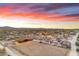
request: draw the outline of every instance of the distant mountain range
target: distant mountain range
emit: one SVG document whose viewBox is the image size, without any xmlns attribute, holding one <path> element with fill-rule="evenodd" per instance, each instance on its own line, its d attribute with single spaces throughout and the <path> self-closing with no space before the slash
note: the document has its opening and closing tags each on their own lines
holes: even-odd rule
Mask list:
<svg viewBox="0 0 79 59">
<path fill-rule="evenodd" d="M 36 29 L 34 30 L 43 29 L 57 29 L 55 28 L 18 28 L 6 26 L 2 26 L 4 27 L 0 27 L 1 30 L 6 30 L 17 29 Z"/>
<path fill-rule="evenodd" d="M 0 29 L 6 30 L 7 29 L 15 29 L 17 28 L 6 26 L 2 26 L 4 27 L 0 27 Z"/>
</svg>

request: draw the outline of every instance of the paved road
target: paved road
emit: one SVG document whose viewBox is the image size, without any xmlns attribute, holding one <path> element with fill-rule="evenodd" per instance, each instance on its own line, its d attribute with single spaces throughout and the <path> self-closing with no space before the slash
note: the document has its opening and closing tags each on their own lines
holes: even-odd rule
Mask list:
<svg viewBox="0 0 79 59">
<path fill-rule="evenodd" d="M 71 43 L 71 50 L 69 54 L 67 55 L 72 56 L 77 56 L 78 55 L 76 49 L 76 45 L 75 44 L 77 40 L 77 38 L 79 34 L 78 32 L 75 36 L 74 35 L 70 41 Z"/>
</svg>

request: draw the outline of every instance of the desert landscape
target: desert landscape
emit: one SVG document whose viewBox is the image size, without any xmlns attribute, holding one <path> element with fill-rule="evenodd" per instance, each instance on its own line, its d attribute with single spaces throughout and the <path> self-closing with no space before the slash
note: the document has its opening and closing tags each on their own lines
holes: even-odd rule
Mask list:
<svg viewBox="0 0 79 59">
<path fill-rule="evenodd" d="M 79 56 L 79 3 L 0 3 L 0 56 Z"/>
<path fill-rule="evenodd" d="M 4 53 L 7 55 L 15 55 L 19 56 L 23 55 L 28 56 L 67 56 L 74 55 L 78 55 L 79 51 L 78 53 L 79 47 L 78 49 L 79 43 L 78 41 L 79 35 L 78 33 L 79 31 L 78 29 L 52 29 L 36 28 L 37 29 L 33 28 L 18 28 L 6 27 L 2 27 L 0 30 L 0 44 L 5 48 L 3 49 L 7 50 L 2 53 L 6 52 Z"/>
</svg>

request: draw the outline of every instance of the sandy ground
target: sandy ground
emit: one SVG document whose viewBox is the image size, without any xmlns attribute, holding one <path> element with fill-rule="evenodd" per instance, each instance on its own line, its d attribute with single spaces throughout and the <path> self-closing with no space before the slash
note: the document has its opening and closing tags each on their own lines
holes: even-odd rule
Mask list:
<svg viewBox="0 0 79 59">
<path fill-rule="evenodd" d="M 16 46 L 10 46 L 15 49 L 24 55 L 31 56 L 66 56 L 69 51 L 69 50 L 62 48 L 57 47 L 48 45 L 41 43 L 30 41 L 31 42 L 27 42 L 15 45 Z"/>
</svg>

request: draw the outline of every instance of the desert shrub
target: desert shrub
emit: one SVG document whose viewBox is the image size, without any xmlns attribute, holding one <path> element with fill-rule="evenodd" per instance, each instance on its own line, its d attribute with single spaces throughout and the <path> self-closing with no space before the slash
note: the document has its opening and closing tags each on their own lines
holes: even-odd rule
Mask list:
<svg viewBox="0 0 79 59">
<path fill-rule="evenodd" d="M 77 41 L 76 44 L 76 46 L 79 46 L 79 41 Z"/>
</svg>

